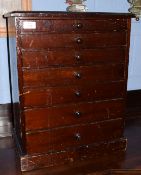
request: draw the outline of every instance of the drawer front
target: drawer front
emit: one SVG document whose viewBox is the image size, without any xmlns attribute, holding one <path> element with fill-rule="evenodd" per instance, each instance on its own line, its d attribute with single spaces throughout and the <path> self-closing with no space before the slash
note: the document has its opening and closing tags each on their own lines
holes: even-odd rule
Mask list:
<svg viewBox="0 0 141 175">
<path fill-rule="evenodd" d="M 102 65 L 92 66 L 80 67 L 60 68 L 37 69 L 31 70 L 26 70 L 26 68 L 23 72 L 23 83 L 24 87 L 31 87 L 48 86 L 67 85 L 85 84 L 98 81 L 112 81 L 123 80 L 124 78 L 124 65 L 122 64 L 111 64 L 107 65 Z"/>
<path fill-rule="evenodd" d="M 25 49 L 33 49 L 31 48 L 38 49 L 59 48 L 91 48 L 100 47 L 117 46 L 126 45 L 126 32 L 107 32 L 103 33 L 77 34 L 49 34 L 39 35 L 33 34 L 25 35 L 21 35 L 21 47 Z"/>
<path fill-rule="evenodd" d="M 93 124 L 76 126 L 63 128 L 60 128 L 52 130 L 43 131 L 32 133 L 30 132 L 26 134 L 26 143 L 27 153 L 34 153 L 60 151 L 66 149 L 70 147 L 73 147 L 81 145 L 85 145 L 90 144 L 95 142 L 104 141 L 121 138 L 123 134 L 123 128 L 124 124 L 122 119 L 117 119 L 115 120 L 105 121 L 105 122 Z"/>
<path fill-rule="evenodd" d="M 107 48 L 87 49 L 82 49 L 78 50 L 70 49 L 59 49 L 47 51 L 47 50 L 43 52 L 44 51 L 22 51 L 22 57 L 23 67 L 26 68 L 44 68 L 53 66 L 55 67 L 64 66 L 68 66 L 87 65 L 103 63 L 101 64 L 112 63 L 120 63 L 124 62 L 125 54 L 125 47 L 117 48 L 119 47 L 116 48 Z"/>
<path fill-rule="evenodd" d="M 80 124 L 89 123 L 97 121 L 107 120 L 110 119 L 123 118 L 124 110 L 125 105 L 123 100 L 113 100 L 109 101 L 106 101 L 94 103 L 95 102 L 88 103 L 72 104 L 63 106 L 59 106 L 43 108 L 38 108 L 28 109 L 22 112 L 25 118 L 25 123 L 26 131 L 33 130 L 45 129 L 49 129 L 59 127 L 73 125 Z"/>
<path fill-rule="evenodd" d="M 20 96 L 21 98 L 22 103 L 24 107 L 28 107 L 45 106 L 52 106 L 69 103 L 91 102 L 92 102 L 96 100 L 101 100 L 110 99 L 123 98 L 124 96 L 125 90 L 125 86 L 123 82 L 118 82 L 116 83 L 105 83 L 93 85 L 92 83 L 90 86 L 76 86 L 60 87 L 48 88 L 45 90 L 29 90 L 24 92 L 23 95 Z"/>
<path fill-rule="evenodd" d="M 76 32 L 80 32 L 105 31 L 112 31 L 127 30 L 127 20 L 123 19 L 109 19 L 95 20 L 97 19 L 91 20 L 90 19 L 84 20 L 75 19 L 71 20 L 20 20 L 20 27 L 21 33 L 30 32 L 44 32 L 55 33 Z"/>
<path fill-rule="evenodd" d="M 87 163 L 91 158 L 91 163 L 93 159 L 93 168 L 94 169 L 98 169 L 95 167 L 99 167 L 101 165 L 99 161 L 95 161 L 94 160 L 97 160 L 98 157 L 102 157 L 103 163 L 105 168 L 105 160 L 109 160 L 106 155 L 111 155 L 109 156 L 114 157 L 116 154 L 118 157 L 118 155 L 123 158 L 124 153 L 127 146 L 127 139 L 123 138 L 119 138 L 121 139 L 116 139 L 112 141 L 101 142 L 96 144 L 92 144 L 88 145 L 80 146 L 70 149 L 64 151 L 56 152 L 50 154 L 32 155 L 28 156 L 28 162 L 32 162 L 33 165 L 34 163 L 34 169 L 39 169 L 41 164 L 42 166 L 43 164 L 42 168 L 61 166 L 67 165 L 71 167 L 73 166 L 75 162 L 80 162 L 83 160 L 84 164 L 86 159 Z M 23 166 L 23 171 L 31 171 L 31 167 L 27 168 L 25 167 L 27 166 Z M 113 159 L 111 158 L 110 164 L 114 163 L 113 162 Z M 25 159 L 22 160 L 23 164 L 24 165 L 25 165 Z M 98 175 L 105 175 L 102 172 L 102 174 L 96 173 Z M 70 173 L 67 171 L 65 171 L 69 173 L 64 173 L 68 175 L 72 173 Z M 109 162 L 110 161 L 106 162 L 109 166 Z M 49 170 L 49 173 L 47 174 L 52 174 Z M 39 165 L 39 161 L 40 159 L 40 163 Z M 131 175 L 131 174 L 132 173 L 128 174 L 129 175 Z M 115 155 L 114 156 L 110 156 L 113 155 Z M 104 155 L 105 158 L 103 158 Z M 79 172 L 81 171 L 76 171 Z M 23 173 L 26 174 L 28 173 Z M 79 174 L 81 173 L 76 173 Z M 136 174 L 132 174 L 133 175 L 134 175 Z"/>
</svg>

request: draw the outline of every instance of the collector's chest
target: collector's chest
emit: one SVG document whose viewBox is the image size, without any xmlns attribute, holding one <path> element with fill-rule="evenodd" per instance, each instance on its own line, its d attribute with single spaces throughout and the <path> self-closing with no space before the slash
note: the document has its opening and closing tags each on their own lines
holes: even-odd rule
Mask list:
<svg viewBox="0 0 141 175">
<path fill-rule="evenodd" d="M 9 45 L 9 49 L 11 84 L 11 90 L 13 106 L 14 134 L 17 145 L 21 163 L 21 170 L 24 171 L 39 168 L 71 163 L 92 158 L 99 155 L 108 154 L 112 152 L 124 151 L 126 147 L 126 140 L 123 135 L 124 127 L 124 116 L 126 93 L 128 70 L 128 59 L 130 35 L 130 27 L 131 15 L 127 14 L 103 13 L 78 13 L 56 12 L 13 12 L 5 15 L 8 25 Z M 14 38 L 10 36 L 14 34 Z"/>
</svg>

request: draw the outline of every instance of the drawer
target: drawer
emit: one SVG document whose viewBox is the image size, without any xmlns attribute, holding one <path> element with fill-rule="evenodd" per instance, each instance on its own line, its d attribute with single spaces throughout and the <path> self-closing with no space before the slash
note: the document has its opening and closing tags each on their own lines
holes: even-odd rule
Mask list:
<svg viewBox="0 0 141 175">
<path fill-rule="evenodd" d="M 123 98 L 124 96 L 125 90 L 125 86 L 124 82 L 114 82 L 112 83 L 105 83 L 97 84 L 93 85 L 91 82 L 91 85 L 85 86 L 75 86 L 55 87 L 44 89 L 39 90 L 39 89 L 34 90 L 32 89 L 25 90 L 23 94 L 21 94 L 21 98 L 22 104 L 24 107 L 28 107 L 47 106 L 53 106 L 57 105 L 73 103 L 88 102 L 92 102 L 96 100 L 103 100 L 110 99 Z"/>
<path fill-rule="evenodd" d="M 44 108 L 36 108 L 24 110 L 23 113 L 25 120 L 25 130 L 27 131 L 32 130 L 47 129 L 65 126 L 80 124 L 89 123 L 97 121 L 107 120 L 110 119 L 123 118 L 124 110 L 125 105 L 123 100 L 113 100 L 109 101 L 95 102 L 84 103 L 80 103 L 72 104 L 61 106 L 48 107 Z"/>
<path fill-rule="evenodd" d="M 40 49 L 59 48 L 91 48 L 100 47 L 119 46 L 126 45 L 126 41 L 127 37 L 126 36 L 126 32 L 104 32 L 102 33 L 97 33 L 79 34 L 46 34 L 42 35 L 32 34 L 21 35 L 21 47 L 25 49 Z"/>
<path fill-rule="evenodd" d="M 23 72 L 23 83 L 24 87 L 33 87 L 48 86 L 67 85 L 82 84 L 86 84 L 91 82 L 111 81 L 123 80 L 124 78 L 124 65 L 122 64 L 111 64 L 107 65 L 87 66 L 80 67 L 76 67 L 58 68 L 38 69 L 28 70 L 24 69 Z"/>
<path fill-rule="evenodd" d="M 90 144 L 101 141 L 105 141 L 115 139 L 122 137 L 123 129 L 124 124 L 122 119 L 117 119 L 115 120 L 111 120 L 99 123 L 93 123 L 86 125 L 81 125 L 70 127 L 64 127 L 52 130 L 47 130 L 36 132 L 28 132 L 26 135 L 26 143 L 27 153 L 32 154 L 32 153 L 49 152 L 59 151 L 72 147 L 80 146 Z"/>
<path fill-rule="evenodd" d="M 120 158 L 124 158 L 127 145 L 127 139 L 125 138 L 121 138 L 110 141 L 112 140 L 109 141 L 91 144 L 90 145 L 78 146 L 74 148 L 58 152 L 54 152 L 50 154 L 43 154 L 45 153 L 38 155 L 38 154 L 27 156 L 28 157 L 27 161 L 24 160 L 26 159 L 22 159 L 23 166 L 25 162 L 31 162 L 34 163 L 34 167 L 35 169 L 39 169 L 39 159 L 40 161 L 40 165 L 45 165 L 41 168 L 49 168 L 54 166 L 54 167 L 58 166 L 57 167 L 66 165 L 70 167 L 71 167 L 77 164 L 78 166 L 77 162 L 84 163 L 83 166 L 87 162 L 93 161 L 93 169 L 98 169 L 95 167 L 100 167 L 100 166 L 103 161 L 103 163 L 105 168 L 105 163 L 112 164 L 113 164 L 113 160 L 112 158 L 113 156 L 114 160 L 119 160 L 115 157 L 120 156 Z M 111 159 L 110 163 L 109 161 L 105 162 L 105 160 L 109 160 L 109 154 L 111 158 Z M 102 156 L 101 163 L 99 161 L 95 161 L 93 160 L 98 160 Z M 24 169 L 25 171 L 31 171 L 31 169 L 29 167 L 28 169 Z M 98 175 L 105 175 L 100 173 L 100 174 L 96 173 Z M 79 172 L 77 171 L 79 170 L 75 170 L 75 171 Z M 82 170 L 79 171 L 80 172 L 82 172 Z M 71 173 L 67 173 L 68 175 Z M 128 174 L 128 175 L 132 175 L 131 174 Z M 25 166 L 22 167 L 25 168 Z M 27 173 L 23 173 L 26 174 L 28 174 Z M 133 175 L 135 175 L 136 174 L 132 174 Z M 54 169 L 53 167 L 52 170 Z M 48 173 L 51 174 L 53 173 Z M 108 154 L 108 158 L 107 156 Z"/>
<path fill-rule="evenodd" d="M 124 62 L 125 54 L 125 47 L 120 47 L 122 48 L 116 47 L 118 48 L 107 48 L 87 49 L 81 49 L 77 50 L 73 49 L 62 49 L 39 51 L 28 51 L 22 50 L 22 57 L 23 67 L 26 68 L 30 69 L 31 68 L 44 68 L 54 66 L 54 67 L 65 66 L 72 66 L 83 65 L 102 64 L 116 63 L 120 63 Z"/>
<path fill-rule="evenodd" d="M 103 19 L 101 20 L 97 19 L 89 20 L 91 19 L 84 20 L 86 19 L 80 20 L 82 19 L 63 20 L 59 20 L 60 19 L 56 20 L 20 20 L 19 26 L 21 31 L 21 33 L 30 32 L 39 32 L 58 33 L 79 32 L 83 32 L 102 31 L 112 31 L 127 30 L 127 20 L 123 19 Z"/>
</svg>

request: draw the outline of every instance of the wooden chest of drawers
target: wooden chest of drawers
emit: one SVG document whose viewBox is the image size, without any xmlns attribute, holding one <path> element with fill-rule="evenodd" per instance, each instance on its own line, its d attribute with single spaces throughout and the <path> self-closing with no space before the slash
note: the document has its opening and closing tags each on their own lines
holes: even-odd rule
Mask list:
<svg viewBox="0 0 141 175">
<path fill-rule="evenodd" d="M 124 125 L 124 115 L 126 94 L 127 82 L 128 60 L 130 33 L 130 28 L 131 14 L 93 13 L 78 13 L 56 12 L 13 12 L 5 15 L 7 20 L 9 37 L 11 35 L 11 29 L 13 29 L 17 39 L 9 38 L 9 53 L 11 64 L 11 88 L 13 104 L 14 122 L 14 127 L 16 139 L 19 150 L 22 171 L 30 170 L 36 168 L 47 167 L 79 161 L 95 157 L 99 155 L 108 154 L 112 152 L 125 151 L 126 147 L 126 140 L 123 135 Z M 18 106 L 14 104 L 16 98 L 18 102 Z"/>
</svg>

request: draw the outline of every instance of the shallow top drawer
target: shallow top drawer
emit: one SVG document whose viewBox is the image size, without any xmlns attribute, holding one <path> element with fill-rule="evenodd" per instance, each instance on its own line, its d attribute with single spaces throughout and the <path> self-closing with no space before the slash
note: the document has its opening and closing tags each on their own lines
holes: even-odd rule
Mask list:
<svg viewBox="0 0 141 175">
<path fill-rule="evenodd" d="M 113 31 L 126 30 L 127 28 L 127 20 L 123 19 L 112 19 L 92 20 L 94 19 L 88 20 L 81 20 L 77 19 L 79 20 L 72 19 L 74 20 L 22 20 L 20 21 L 20 25 L 21 33 L 28 32 L 40 32 L 40 31 L 52 33 L 57 33 L 80 32 L 99 31 Z"/>
</svg>

